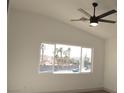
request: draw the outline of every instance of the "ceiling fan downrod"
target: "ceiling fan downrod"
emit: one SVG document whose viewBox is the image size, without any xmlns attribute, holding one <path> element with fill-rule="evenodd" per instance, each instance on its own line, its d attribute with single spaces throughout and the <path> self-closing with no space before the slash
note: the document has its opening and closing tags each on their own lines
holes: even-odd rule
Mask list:
<svg viewBox="0 0 124 93">
<path fill-rule="evenodd" d="M 93 16 L 95 16 L 95 9 L 97 5 L 98 7 L 98 3 L 95 2 L 92 4 L 94 8 L 94 11 Z"/>
</svg>

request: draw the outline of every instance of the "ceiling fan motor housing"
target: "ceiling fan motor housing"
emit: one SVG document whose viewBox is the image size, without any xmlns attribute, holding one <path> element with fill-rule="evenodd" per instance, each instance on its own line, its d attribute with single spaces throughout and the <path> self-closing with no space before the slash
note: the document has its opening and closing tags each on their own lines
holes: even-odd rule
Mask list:
<svg viewBox="0 0 124 93">
<path fill-rule="evenodd" d="M 90 23 L 98 23 L 98 19 L 94 16 L 93 15 L 90 19 Z"/>
</svg>

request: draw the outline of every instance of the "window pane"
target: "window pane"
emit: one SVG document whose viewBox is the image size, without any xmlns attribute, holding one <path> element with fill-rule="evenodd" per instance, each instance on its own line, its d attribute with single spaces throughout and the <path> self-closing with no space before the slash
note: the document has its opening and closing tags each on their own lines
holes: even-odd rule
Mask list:
<svg viewBox="0 0 124 93">
<path fill-rule="evenodd" d="M 81 72 L 91 72 L 91 67 L 92 63 L 91 65 L 92 57 L 92 49 L 90 48 L 82 48 L 82 68 Z"/>
<path fill-rule="evenodd" d="M 40 71 L 45 72 L 52 72 L 53 68 L 54 56 L 54 45 L 53 44 L 49 44 L 41 43 L 41 47 L 40 45 L 41 49 L 40 56 Z"/>
<path fill-rule="evenodd" d="M 79 72 L 80 57 L 81 55 L 81 47 L 73 46 L 63 45 L 57 44 L 56 47 L 55 56 L 54 71 L 56 73 L 74 73 Z"/>
</svg>

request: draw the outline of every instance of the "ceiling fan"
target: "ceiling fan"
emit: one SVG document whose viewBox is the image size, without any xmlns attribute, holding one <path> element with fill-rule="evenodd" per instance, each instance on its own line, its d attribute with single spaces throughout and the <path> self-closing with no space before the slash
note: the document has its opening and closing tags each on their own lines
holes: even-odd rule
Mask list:
<svg viewBox="0 0 124 93">
<path fill-rule="evenodd" d="M 97 26 L 98 24 L 98 22 L 102 22 L 111 23 L 115 23 L 117 22 L 112 20 L 108 20 L 102 19 L 102 18 L 117 12 L 115 9 L 113 9 L 100 15 L 96 16 L 95 14 L 95 10 L 96 6 L 97 6 L 99 5 L 95 2 L 93 3 L 92 4 L 94 8 L 93 16 L 92 16 L 87 12 L 85 10 L 81 8 L 78 9 L 78 11 L 79 11 L 86 15 L 88 18 L 82 17 L 79 19 L 73 19 L 70 21 L 90 21 L 90 26 L 92 27 L 93 26 Z"/>
</svg>

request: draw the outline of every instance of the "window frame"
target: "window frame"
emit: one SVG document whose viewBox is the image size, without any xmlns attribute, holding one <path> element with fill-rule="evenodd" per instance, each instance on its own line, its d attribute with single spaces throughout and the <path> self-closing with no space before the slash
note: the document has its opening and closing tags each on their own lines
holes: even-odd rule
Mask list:
<svg viewBox="0 0 124 93">
<path fill-rule="evenodd" d="M 80 68 L 79 72 L 69 73 L 63 73 L 65 72 L 61 73 L 56 73 L 54 72 L 55 58 L 56 44 L 60 44 L 60 43 L 53 43 L 45 42 L 41 42 L 40 45 L 40 47 L 42 43 L 49 44 L 53 44 L 54 46 L 54 59 L 52 67 L 53 65 L 52 70 L 51 72 L 47 71 L 49 72 L 45 71 L 47 72 L 43 71 L 40 71 L 40 67 L 41 63 L 40 61 L 38 67 L 38 71 L 41 75 L 41 73 L 48 74 L 89 74 L 93 73 L 93 69 L 94 57 L 94 48 L 88 47 L 83 46 L 79 45 L 65 44 L 61 43 L 61 44 L 62 45 L 75 46 L 77 46 L 81 48 L 80 59 L 79 70 Z M 91 71 L 89 72 L 84 72 L 80 71 L 82 70 L 82 62 L 83 64 L 82 57 L 82 48 L 91 48 L 92 52 L 91 50 Z M 40 49 L 40 53 L 41 53 L 41 47 Z M 39 58 L 42 56 L 40 54 Z"/>
</svg>

